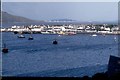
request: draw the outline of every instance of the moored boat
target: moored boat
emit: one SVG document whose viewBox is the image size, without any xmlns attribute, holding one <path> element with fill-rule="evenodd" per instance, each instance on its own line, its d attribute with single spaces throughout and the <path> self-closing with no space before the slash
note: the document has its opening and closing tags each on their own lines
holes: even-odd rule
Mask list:
<svg viewBox="0 0 120 80">
<path fill-rule="evenodd" d="M 51 34 L 47 31 L 41 31 L 41 34 Z"/>
<path fill-rule="evenodd" d="M 31 36 L 27 39 L 29 40 L 33 40 L 33 37 Z"/>
<path fill-rule="evenodd" d="M 64 36 L 65 35 L 76 35 L 76 32 L 65 32 Z"/>
<path fill-rule="evenodd" d="M 2 50 L 3 53 L 8 53 L 8 48 L 7 48 L 5 43 L 4 42 L 4 46 Z"/>
<path fill-rule="evenodd" d="M 25 38 L 25 36 L 21 35 L 19 35 L 18 38 Z"/>
<path fill-rule="evenodd" d="M 54 39 L 53 44 L 58 44 L 57 40 L 55 40 Z"/>
<path fill-rule="evenodd" d="M 96 34 L 91 35 L 94 37 L 98 35 Z"/>
</svg>

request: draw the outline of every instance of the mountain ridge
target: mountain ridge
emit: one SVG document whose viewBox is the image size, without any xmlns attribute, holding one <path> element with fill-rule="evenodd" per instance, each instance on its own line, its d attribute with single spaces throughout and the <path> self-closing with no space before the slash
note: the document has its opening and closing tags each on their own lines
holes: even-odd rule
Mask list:
<svg viewBox="0 0 120 80">
<path fill-rule="evenodd" d="M 0 14 L 2 17 L 2 21 L 0 20 L 2 22 L 8 23 L 9 22 L 14 22 L 12 23 L 17 22 L 37 22 L 39 21 L 30 19 L 20 16 L 13 15 L 6 12 L 2 11 Z M 2 13 L 2 14 L 1 15 L 1 13 Z"/>
</svg>

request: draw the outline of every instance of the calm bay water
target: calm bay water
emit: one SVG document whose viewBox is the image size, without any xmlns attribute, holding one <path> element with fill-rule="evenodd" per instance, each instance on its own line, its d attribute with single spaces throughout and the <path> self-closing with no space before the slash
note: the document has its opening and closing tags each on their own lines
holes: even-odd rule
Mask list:
<svg viewBox="0 0 120 80">
<path fill-rule="evenodd" d="M 80 34 L 68 36 L 66 35 L 53 35 L 33 34 L 34 40 L 28 40 L 29 34 L 25 34 L 25 37 L 27 38 L 21 39 L 17 38 L 18 34 L 15 35 L 14 33 L 10 32 L 3 32 L 2 35 L 2 39 L 6 44 L 9 49 L 9 53 L 5 54 L 2 54 L 2 75 L 5 76 L 34 76 L 51 77 L 49 76 L 56 77 L 79 77 L 84 76 L 86 75 L 91 76 L 96 73 L 100 72 L 104 72 L 107 70 L 107 66 L 109 58 L 110 55 L 114 55 L 117 56 L 118 54 L 118 42 L 117 38 L 115 41 L 115 37 L 118 38 L 118 36 L 114 35 L 106 35 L 105 37 L 102 35 L 98 35 L 95 37 L 94 37 L 89 34 Z M 59 40 L 57 45 L 53 45 L 52 42 L 55 39 Z"/>
<path fill-rule="evenodd" d="M 9 32 L 7 33 L 2 33 L 3 37 L 3 42 L 5 42 L 6 43 L 8 48 L 9 48 L 9 53 L 7 54 L 3 54 L 2 57 L 2 62 L 3 76 L 20 76 L 18 75 L 25 76 L 33 76 L 31 75 L 38 76 L 78 76 L 91 75 L 97 72 L 106 71 L 109 58 L 109 55 L 113 55 L 117 56 L 118 50 L 117 45 L 118 45 L 117 41 L 114 40 L 115 35 L 106 35 L 105 37 L 101 35 L 99 35 L 95 37 L 93 37 L 89 34 L 80 34 L 68 36 L 62 35 L 61 36 L 57 35 L 49 35 L 37 34 L 33 34 L 34 38 L 34 40 L 28 40 L 29 34 L 24 35 L 27 37 L 25 39 L 21 39 L 17 38 L 18 33 L 17 35 Z M 86 67 L 93 69 L 92 71 L 87 70 L 87 74 L 86 72 L 81 75 L 81 71 L 85 72 L 84 71 Z M 58 40 L 58 45 L 53 45 L 52 42 L 55 38 Z M 70 70 L 71 74 L 69 73 L 68 75 L 64 73 Z M 71 69 L 73 69 L 74 72 L 71 72 Z M 96 71 L 95 68 L 92 67 L 96 67 Z M 77 71 L 80 70 L 79 72 Z M 40 73 L 39 75 L 37 74 Z M 55 73 L 57 74 L 52 74 Z"/>
</svg>

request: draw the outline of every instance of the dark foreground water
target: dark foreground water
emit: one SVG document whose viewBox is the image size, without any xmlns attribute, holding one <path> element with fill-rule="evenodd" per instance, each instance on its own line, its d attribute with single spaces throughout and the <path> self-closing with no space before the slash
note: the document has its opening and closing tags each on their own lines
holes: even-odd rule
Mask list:
<svg viewBox="0 0 120 80">
<path fill-rule="evenodd" d="M 104 72 L 107 70 L 107 66 L 109 58 L 110 55 L 114 55 L 117 56 L 118 54 L 118 45 L 117 36 L 115 35 L 107 35 L 104 37 L 103 35 L 99 35 L 95 37 L 94 37 L 89 34 L 80 34 L 68 36 L 62 35 L 61 36 L 57 35 L 49 35 L 37 34 L 33 34 L 34 38 L 34 40 L 28 40 L 29 34 L 25 34 L 26 38 L 22 39 L 17 38 L 17 35 L 14 34 L 9 32 L 3 32 L 2 35 L 2 41 L 6 43 L 8 48 L 9 48 L 9 53 L 5 54 L 2 54 L 2 75 L 5 76 L 27 76 L 52 77 L 79 77 L 87 75 L 90 76 L 98 72 Z M 58 44 L 57 45 L 53 45 L 52 42 L 55 38 L 58 40 Z"/>
</svg>

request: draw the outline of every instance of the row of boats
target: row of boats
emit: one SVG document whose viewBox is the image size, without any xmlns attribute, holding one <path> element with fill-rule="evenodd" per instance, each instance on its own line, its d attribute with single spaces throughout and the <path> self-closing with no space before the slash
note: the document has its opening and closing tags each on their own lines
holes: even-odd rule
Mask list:
<svg viewBox="0 0 120 80">
<path fill-rule="evenodd" d="M 7 48 L 5 43 L 4 42 L 4 46 L 2 50 L 3 53 L 8 53 L 8 48 Z M 19 38 L 25 38 L 25 37 L 22 33 L 17 36 Z M 35 38 L 32 37 L 32 33 L 31 33 L 28 39 L 29 40 L 33 40 Z M 53 40 L 52 44 L 58 44 L 58 42 L 55 38 L 55 40 Z M 95 37 L 97 36 L 97 34 L 93 34 L 90 36 Z M 114 36 L 115 42 L 117 40 L 116 36 L 115 38 Z M 72 34 L 74 34 L 73 32 Z M 104 34 L 103 36 L 105 36 Z M 71 35 L 71 34 L 70 33 L 70 35 Z"/>
<path fill-rule="evenodd" d="M 18 38 L 25 38 L 25 36 L 21 34 L 21 35 L 18 36 Z M 33 40 L 34 39 L 31 35 L 28 39 L 29 40 Z"/>
<path fill-rule="evenodd" d="M 6 44 L 4 44 L 4 46 L 2 50 L 3 53 L 8 53 L 8 47 L 7 49 Z M 59 41 L 55 40 L 51 43 L 55 45 L 59 43 L 57 42 Z M 33 38 L 29 38 L 29 40 L 33 40 Z"/>
<path fill-rule="evenodd" d="M 25 38 L 25 36 L 21 35 L 19 35 L 18 38 Z M 58 43 L 56 39 L 53 41 L 53 44 L 57 44 Z M 29 40 L 33 40 L 34 39 L 31 35 L 28 39 Z"/>
<path fill-rule="evenodd" d="M 112 75 L 112 74 L 120 72 L 120 57 L 118 57 L 110 55 L 108 66 L 108 75 Z M 5 43 L 4 42 L 4 46 L 2 50 L 3 53 L 8 53 L 8 48 L 7 48 Z M 58 41 L 56 39 L 54 40 L 53 40 L 52 44 L 56 45 L 57 43 L 58 45 Z M 17 37 L 20 38 L 25 38 L 25 36 L 21 34 Z M 29 40 L 33 40 L 34 39 L 31 34 L 28 39 Z M 93 34 L 90 36 L 94 36 L 92 37 L 97 36 L 97 34 Z M 116 39 L 116 38 L 117 37 L 113 38 Z"/>
<path fill-rule="evenodd" d="M 3 53 L 8 53 L 8 47 L 7 49 L 5 42 L 2 50 Z M 24 38 L 26 37 L 22 34 L 21 34 L 16 37 L 20 38 Z M 54 45 L 58 44 L 58 42 L 55 38 L 55 40 L 53 40 L 52 44 L 56 44 Z M 29 40 L 33 40 L 34 38 L 33 39 L 32 35 L 31 33 L 28 39 Z M 68 33 L 70 34 L 66 34 L 69 35 L 73 35 L 75 33 Z M 94 36 L 98 36 L 95 34 L 91 35 Z"/>
<path fill-rule="evenodd" d="M 7 48 L 5 43 L 3 43 L 2 53 L 3 52 L 4 53 L 8 53 L 8 48 Z M 56 44 L 54 45 L 58 44 L 58 42 L 55 38 L 55 40 L 53 40 L 52 44 Z M 16 37 L 20 38 L 25 38 L 25 36 L 21 34 L 18 36 Z M 27 39 L 29 40 L 33 40 L 34 39 L 31 34 L 29 38 Z"/>
</svg>

